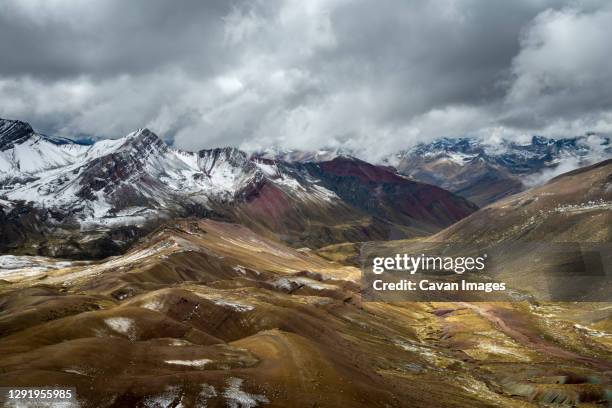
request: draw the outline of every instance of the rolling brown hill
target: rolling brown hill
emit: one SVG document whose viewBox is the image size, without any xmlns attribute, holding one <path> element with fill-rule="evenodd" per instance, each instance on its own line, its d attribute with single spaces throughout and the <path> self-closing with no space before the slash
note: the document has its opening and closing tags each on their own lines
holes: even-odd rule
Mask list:
<svg viewBox="0 0 612 408">
<path fill-rule="evenodd" d="M 580 242 L 612 242 L 612 160 L 608 160 L 558 176 L 542 186 L 503 199 L 486 207 L 435 235 L 430 238 L 436 241 L 490 242 L 498 242 L 510 240 L 533 241 Z"/>
<path fill-rule="evenodd" d="M 537 401 L 597 404 L 605 400 L 610 381 L 610 338 L 601 334 L 611 330 L 607 305 L 564 305 L 429 303 L 379 303 L 361 301 L 358 269 L 326 260 L 305 249 L 297 250 L 261 236 L 243 226 L 208 220 L 182 220 L 165 224 L 124 255 L 97 262 L 63 262 L 41 258 L 4 258 L 0 287 L 0 386 L 30 386 L 52 384 L 76 387 L 79 404 L 83 407 L 269 406 L 274 407 L 428 407 L 435 406 L 456 407 L 530 407 Z"/>
<path fill-rule="evenodd" d="M 542 186 L 508 197 L 481 209 L 464 219 L 441 231 L 428 237 L 405 240 L 369 243 L 360 248 L 361 258 L 357 255 L 358 247 L 352 247 L 353 254 L 344 253 L 345 259 L 351 259 L 353 263 L 371 253 L 381 256 L 392 256 L 397 253 L 438 255 L 444 251 L 450 256 L 464 256 L 478 254 L 488 254 L 487 267 L 484 272 L 486 276 L 506 283 L 518 292 L 508 294 L 509 298 L 496 298 L 500 301 L 533 297 L 540 300 L 610 300 L 609 287 L 612 283 L 612 160 L 608 160 L 558 176 Z M 324 248 L 319 252 L 328 258 L 330 250 Z"/>
</svg>

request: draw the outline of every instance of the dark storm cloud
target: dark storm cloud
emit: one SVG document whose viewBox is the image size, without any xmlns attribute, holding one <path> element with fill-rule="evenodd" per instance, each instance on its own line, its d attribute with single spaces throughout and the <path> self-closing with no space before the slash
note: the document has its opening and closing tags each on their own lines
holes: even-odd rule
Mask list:
<svg viewBox="0 0 612 408">
<path fill-rule="evenodd" d="M 209 146 L 231 144 L 251 148 L 268 145 L 303 148 L 340 145 L 356 149 L 371 157 L 405 147 L 417 141 L 442 136 L 478 135 L 485 137 L 518 137 L 533 133 L 566 136 L 591 130 L 609 133 L 612 129 L 611 50 L 612 8 L 604 1 L 491 1 L 459 0 L 443 2 L 405 1 L 292 0 L 237 2 L 219 1 L 131 1 L 5 0 L 0 6 L 0 115 L 29 120 L 43 131 L 98 137 L 115 137 L 141 126 L 148 126 L 181 147 L 193 149 Z"/>
<path fill-rule="evenodd" d="M 0 6 L 0 52 L 4 57 L 0 69 L 0 74 L 8 76 L 32 75 L 50 79 L 60 79 L 85 74 L 93 77 L 115 75 L 122 73 L 146 73 L 167 65 L 183 65 L 196 64 L 204 75 L 219 62 L 219 55 L 222 51 L 223 25 L 221 18 L 231 10 L 232 3 L 223 0 L 206 2 L 206 6 L 202 8 L 203 2 L 194 0 L 175 2 L 159 0 L 137 0 L 128 2 L 117 0 L 89 2 L 45 1 L 27 1 L 21 2 L 9 2 Z"/>
</svg>

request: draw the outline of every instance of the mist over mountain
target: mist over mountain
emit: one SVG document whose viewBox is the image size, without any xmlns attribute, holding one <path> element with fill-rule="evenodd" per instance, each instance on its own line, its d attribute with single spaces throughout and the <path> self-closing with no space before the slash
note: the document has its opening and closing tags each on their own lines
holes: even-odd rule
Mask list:
<svg viewBox="0 0 612 408">
<path fill-rule="evenodd" d="M 491 203 L 501 198 L 544 183 L 559 174 L 612 157 L 612 146 L 610 137 L 592 134 L 572 138 L 556 139 L 534 136 L 528 142 L 522 143 L 506 140 L 493 144 L 475 138 L 442 139 L 426 144 L 420 144 L 413 148 L 388 158 L 387 162 L 395 166 L 400 173 L 419 181 L 434 184 L 467 198 L 481 206 Z"/>
<path fill-rule="evenodd" d="M 26 122 L 0 119 L 0 205 L 7 221 L 4 245 L 18 247 L 35 245 L 30 240 L 38 241 L 57 234 L 71 236 L 74 227 L 98 238 L 110 252 L 119 250 L 139 235 L 138 230 L 152 228 L 161 220 L 179 216 L 206 216 L 239 221 L 257 230 L 278 235 L 295 245 L 305 244 L 319 246 L 329 243 L 379 238 L 395 238 L 432 233 L 468 215 L 476 207 L 443 190 L 448 190 L 481 206 L 544 181 L 559 173 L 611 156 L 610 139 L 596 134 L 557 140 L 534 136 L 527 144 L 503 140 L 496 144 L 473 138 L 443 139 L 404 150 L 384 158 L 376 165 L 358 159 L 348 149 L 323 149 L 315 151 L 286 150 L 274 148 L 249 153 L 233 148 L 217 148 L 191 152 L 173 148 L 148 129 L 140 129 L 122 138 L 86 143 L 39 134 Z"/>
<path fill-rule="evenodd" d="M 523 142 L 505 139 L 493 140 L 473 137 L 451 138 L 441 138 L 428 143 L 420 143 L 409 149 L 404 149 L 381 158 L 375 163 L 394 168 L 399 173 L 418 181 L 438 186 L 462 196 L 481 206 L 530 187 L 542 184 L 559 174 L 612 157 L 612 146 L 610 137 L 592 133 L 569 138 L 557 139 L 535 136 Z M 325 161 L 331 158 L 360 156 L 360 152 L 336 148 L 321 149 L 314 151 L 284 150 L 277 147 L 254 152 L 254 156 L 293 162 Z"/>
</svg>

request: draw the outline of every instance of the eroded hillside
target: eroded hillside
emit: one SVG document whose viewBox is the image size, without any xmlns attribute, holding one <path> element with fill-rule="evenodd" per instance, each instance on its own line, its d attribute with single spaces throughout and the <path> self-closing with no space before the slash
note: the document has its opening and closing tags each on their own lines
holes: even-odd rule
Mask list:
<svg viewBox="0 0 612 408">
<path fill-rule="evenodd" d="M 529 406 L 536 402 L 599 403 L 605 402 L 611 368 L 609 304 L 558 304 L 378 303 L 362 302 L 359 292 L 359 270 L 325 260 L 306 249 L 296 250 L 264 238 L 239 225 L 209 221 L 184 220 L 167 224 L 125 255 L 94 263 L 47 263 L 44 258 L 28 259 L 38 267 L 14 257 L 12 269 L 4 269 L 0 298 L 0 385 L 24 386 L 50 384 L 76 386 L 81 406 L 116 406 L 173 407 L 177 406 L 366 407 L 430 407 L 433 398 L 442 407 Z"/>
</svg>

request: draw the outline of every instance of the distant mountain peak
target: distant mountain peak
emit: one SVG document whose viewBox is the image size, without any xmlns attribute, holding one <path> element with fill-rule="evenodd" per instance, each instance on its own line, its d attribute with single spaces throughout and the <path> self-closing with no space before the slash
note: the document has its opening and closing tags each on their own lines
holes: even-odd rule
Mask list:
<svg viewBox="0 0 612 408">
<path fill-rule="evenodd" d="M 330 161 L 337 157 L 342 156 L 352 157 L 352 152 L 346 149 L 338 148 L 329 148 L 325 147 L 315 150 L 283 149 L 279 147 L 271 147 L 253 152 L 252 156 L 260 158 L 290 162 L 317 162 Z"/>
<path fill-rule="evenodd" d="M 387 159 L 400 173 L 419 181 L 436 185 L 463 196 L 480 205 L 488 204 L 510 194 L 521 191 L 530 186 L 543 183 L 556 175 L 574 168 L 594 163 L 612 157 L 612 150 L 609 137 L 595 134 L 586 134 L 578 137 L 558 139 L 535 135 L 523 143 L 513 140 L 502 140 L 494 144 L 481 139 L 466 137 L 457 139 L 443 138 L 427 143 L 420 143 L 411 149 L 400 152 Z"/>
<path fill-rule="evenodd" d="M 0 151 L 4 151 L 13 147 L 14 145 L 19 144 L 28 139 L 35 132 L 28 123 L 17 120 L 0 119 Z"/>
<path fill-rule="evenodd" d="M 247 157 L 246 153 L 238 148 L 230 146 L 220 147 L 209 149 L 203 149 L 198 152 L 200 156 L 212 155 L 217 156 L 223 156 L 228 159 L 238 157 Z"/>
<path fill-rule="evenodd" d="M 557 141 L 556 140 L 551 138 L 547 138 L 542 136 L 533 135 L 531 142 L 532 145 L 549 145 L 553 144 Z"/>
<path fill-rule="evenodd" d="M 205 149 L 201 150 L 197 153 L 200 163 L 204 170 L 208 172 L 220 163 L 225 163 L 231 166 L 239 168 L 245 168 L 249 166 L 249 158 L 247 153 L 235 147 L 219 147 L 221 148 Z"/>
<path fill-rule="evenodd" d="M 129 134 L 123 138 L 126 142 L 122 145 L 122 149 L 133 147 L 139 149 L 154 147 L 158 149 L 164 150 L 168 149 L 168 145 L 157 135 L 153 132 L 146 128 L 141 128 Z"/>
</svg>

